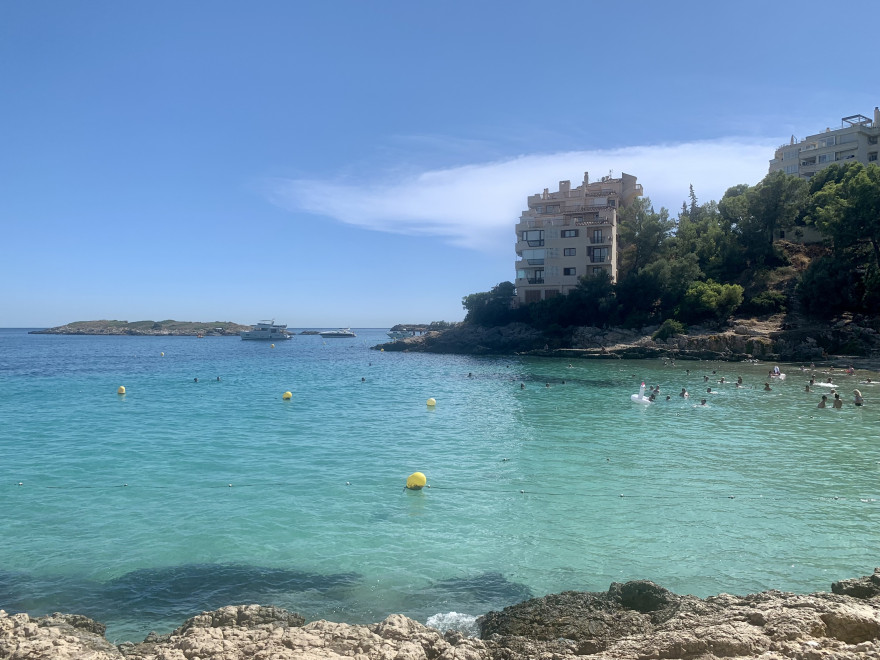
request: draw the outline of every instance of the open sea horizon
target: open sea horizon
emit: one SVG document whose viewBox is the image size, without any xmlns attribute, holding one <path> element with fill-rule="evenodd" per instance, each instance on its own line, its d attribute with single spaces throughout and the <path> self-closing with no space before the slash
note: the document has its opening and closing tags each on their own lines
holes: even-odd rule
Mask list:
<svg viewBox="0 0 880 660">
<path fill-rule="evenodd" d="M 780 364 L 786 380 L 766 378 L 773 364 L 645 360 L 576 360 L 520 356 L 474 357 L 370 350 L 387 339 L 385 329 L 357 329 L 354 340 L 301 335 L 275 344 L 231 338 L 29 335 L 27 329 L 0 329 L 0 610 L 41 615 L 57 611 L 83 614 L 106 624 L 109 641 L 140 641 L 151 631 L 166 633 L 201 611 L 243 602 L 277 605 L 314 619 L 363 624 L 400 613 L 429 624 L 473 631 L 474 617 L 535 597 L 566 590 L 605 591 L 611 582 L 648 578 L 681 595 L 747 594 L 774 588 L 801 593 L 828 591 L 835 580 L 869 574 L 880 562 L 880 391 L 878 372 L 859 370 L 852 376 L 817 364 L 814 391 L 805 392 L 810 366 Z M 657 403 L 645 407 L 630 401 L 642 381 L 662 388 Z M 817 408 L 820 396 L 835 387 L 846 404 L 839 410 Z M 416 470 L 427 475 L 428 489 L 405 490 L 406 478 Z M 865 406 L 852 405 L 854 388 L 862 390 Z"/>
</svg>

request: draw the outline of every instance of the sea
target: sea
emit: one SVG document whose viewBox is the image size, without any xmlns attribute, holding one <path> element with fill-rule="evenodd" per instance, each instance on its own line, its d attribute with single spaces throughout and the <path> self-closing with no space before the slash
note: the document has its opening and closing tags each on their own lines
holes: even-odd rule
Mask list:
<svg viewBox="0 0 880 660">
<path fill-rule="evenodd" d="M 473 357 L 374 350 L 387 338 L 385 329 L 356 329 L 356 339 L 328 339 L 306 334 L 275 344 L 234 338 L 34 335 L 23 329 L 0 329 L 0 609 L 38 616 L 57 611 L 84 614 L 106 624 L 109 641 L 140 641 L 150 632 L 167 633 L 201 611 L 244 602 L 281 606 L 310 619 L 367 624 L 398 612 L 430 625 L 476 634 L 475 617 L 528 599 L 567 590 L 604 591 L 613 582 L 647 578 L 681 595 L 746 594 L 774 588 L 801 593 L 828 591 L 835 580 L 869 574 L 880 562 L 880 387 L 880 373 L 815 365 L 813 391 L 806 391 L 811 365 L 781 364 L 785 380 L 767 378 L 774 364 L 652 360 L 582 360 L 523 356 Z M 654 405 L 632 402 L 642 382 L 661 389 Z M 817 409 L 819 397 L 835 388 L 845 402 L 843 409 Z M 422 471 L 428 483 L 422 490 L 405 489 L 408 476 Z M 866 405 L 852 405 L 853 389 L 861 389 Z"/>
</svg>

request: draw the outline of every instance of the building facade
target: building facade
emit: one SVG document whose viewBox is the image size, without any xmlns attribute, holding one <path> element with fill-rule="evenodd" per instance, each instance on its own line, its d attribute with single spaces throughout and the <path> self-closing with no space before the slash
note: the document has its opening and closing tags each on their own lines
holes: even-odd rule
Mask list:
<svg viewBox="0 0 880 660">
<path fill-rule="evenodd" d="M 526 304 L 565 294 L 577 286 L 579 277 L 606 271 L 613 281 L 617 276 L 617 212 L 643 193 L 634 176 L 622 173 L 620 178 L 604 177 L 590 184 L 589 173 L 585 173 L 583 183 L 572 190 L 570 181 L 561 181 L 557 192 L 545 192 L 527 197 L 528 208 L 522 213 L 516 226 L 516 287 L 518 304 Z"/>
<path fill-rule="evenodd" d="M 782 171 L 808 180 L 818 171 L 834 163 L 844 164 L 855 161 L 865 164 L 880 164 L 878 160 L 880 129 L 880 108 L 874 107 L 873 120 L 860 114 L 842 118 L 840 129 L 826 128 L 825 132 L 809 136 L 798 141 L 793 135 L 790 142 L 777 148 L 773 158 L 770 162 L 769 172 Z"/>
</svg>

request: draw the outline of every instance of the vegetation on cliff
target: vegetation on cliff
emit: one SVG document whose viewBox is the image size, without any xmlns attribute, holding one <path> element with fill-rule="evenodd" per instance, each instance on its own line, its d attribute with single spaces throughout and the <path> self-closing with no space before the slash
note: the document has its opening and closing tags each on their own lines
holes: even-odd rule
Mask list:
<svg viewBox="0 0 880 660">
<path fill-rule="evenodd" d="M 502 282 L 486 292 L 464 296 L 465 323 L 494 328 L 518 321 L 540 330 L 550 339 L 569 337 L 572 328 L 585 326 L 638 328 L 675 320 L 677 333 L 690 324 L 720 324 L 736 313 L 743 317 L 781 315 L 783 328 L 796 324 L 792 319 L 823 320 L 844 314 L 876 315 L 880 308 L 880 167 L 855 163 L 843 166 L 833 165 L 817 173 L 810 182 L 775 171 L 754 186 L 742 184 L 729 188 L 719 202 L 699 203 L 693 188 L 674 221 L 665 208 L 655 212 L 649 198 L 639 199 L 619 214 L 619 279 L 613 283 L 607 276 L 583 277 L 570 294 L 511 308 L 515 290 L 513 282 Z M 823 240 L 808 244 L 799 243 L 807 231 L 817 231 Z M 779 239 L 781 233 L 795 239 L 795 243 Z"/>
</svg>

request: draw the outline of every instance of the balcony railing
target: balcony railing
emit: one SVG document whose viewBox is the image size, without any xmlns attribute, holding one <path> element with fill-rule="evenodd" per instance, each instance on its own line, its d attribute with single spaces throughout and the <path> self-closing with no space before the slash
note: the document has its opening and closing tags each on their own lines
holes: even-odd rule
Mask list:
<svg viewBox="0 0 880 660">
<path fill-rule="evenodd" d="M 590 237 L 589 243 L 594 245 L 601 244 L 606 244 L 611 242 L 611 236 L 601 236 L 597 237 L 593 236 L 594 237 Z"/>
<path fill-rule="evenodd" d="M 528 265 L 532 266 L 539 265 L 544 265 L 545 261 L 544 257 L 539 259 L 528 259 L 526 260 L 528 264 Z"/>
<path fill-rule="evenodd" d="M 544 278 L 528 278 L 527 281 L 530 284 L 543 284 L 544 282 Z"/>
<path fill-rule="evenodd" d="M 604 263 L 611 260 L 606 256 L 591 256 L 590 258 L 590 262 L 595 264 L 596 263 Z"/>
</svg>

